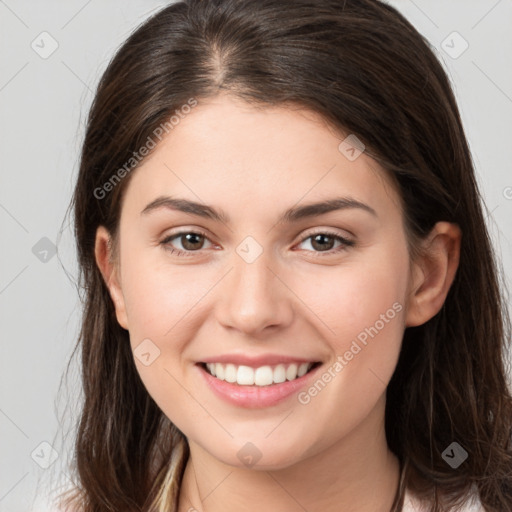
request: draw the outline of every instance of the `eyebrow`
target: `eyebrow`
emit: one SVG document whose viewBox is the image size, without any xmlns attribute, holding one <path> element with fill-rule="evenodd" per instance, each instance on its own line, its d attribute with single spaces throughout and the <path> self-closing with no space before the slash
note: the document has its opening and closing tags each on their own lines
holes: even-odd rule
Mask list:
<svg viewBox="0 0 512 512">
<path fill-rule="evenodd" d="M 302 219 L 312 217 L 339 210 L 352 209 L 359 209 L 367 212 L 376 217 L 378 216 L 375 210 L 368 205 L 350 197 L 339 197 L 300 206 L 295 206 L 285 211 L 278 222 L 292 223 Z M 217 210 L 211 206 L 204 204 L 181 198 L 175 198 L 167 196 L 161 196 L 150 203 L 142 210 L 141 215 L 146 215 L 156 210 L 167 209 L 184 212 L 228 224 L 230 223 L 230 217 L 222 210 Z"/>
</svg>

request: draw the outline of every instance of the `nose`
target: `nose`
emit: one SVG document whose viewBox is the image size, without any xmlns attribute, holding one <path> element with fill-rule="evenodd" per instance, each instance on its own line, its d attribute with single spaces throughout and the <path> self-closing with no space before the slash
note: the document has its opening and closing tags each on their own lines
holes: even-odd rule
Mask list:
<svg viewBox="0 0 512 512">
<path fill-rule="evenodd" d="M 270 251 L 264 251 L 256 260 L 249 263 L 237 254 L 233 255 L 233 268 L 222 282 L 221 298 L 217 305 L 217 319 L 226 328 L 234 329 L 245 334 L 255 337 L 268 331 L 286 327 L 293 321 L 293 294 L 278 271 L 274 270 L 277 266 L 269 255 Z"/>
</svg>

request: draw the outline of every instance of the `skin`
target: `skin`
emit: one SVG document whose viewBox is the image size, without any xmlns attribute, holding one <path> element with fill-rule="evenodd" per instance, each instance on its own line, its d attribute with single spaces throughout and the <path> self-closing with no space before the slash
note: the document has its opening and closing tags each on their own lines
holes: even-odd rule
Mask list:
<svg viewBox="0 0 512 512">
<path fill-rule="evenodd" d="M 147 390 L 166 415 L 187 437 L 191 452 L 180 494 L 179 512 L 240 510 L 319 511 L 389 511 L 398 486 L 399 462 L 387 447 L 384 428 L 385 390 L 395 368 L 405 327 L 423 324 L 441 309 L 458 265 L 461 234 L 457 226 L 440 221 L 423 244 L 424 254 L 414 262 L 409 255 L 400 198 L 392 179 L 364 152 L 352 162 L 337 149 L 344 138 L 315 113 L 288 106 L 259 109 L 225 94 L 199 103 L 170 133 L 132 175 L 123 200 L 117 244 L 118 258 L 112 258 L 108 231 L 100 226 L 96 239 L 96 260 L 110 291 L 120 325 L 129 331 L 132 349 L 148 338 L 161 352 L 148 367 L 135 358 L 136 367 Z M 294 396 L 277 405 L 261 409 L 243 409 L 216 397 L 204 382 L 195 363 L 218 354 L 285 354 L 323 362 L 325 370 L 347 351 L 358 334 L 374 324 L 397 302 L 403 307 L 307 405 Z M 276 221 L 287 208 L 347 195 L 375 209 L 376 216 L 357 208 L 339 210 L 289 223 Z M 203 202 L 225 212 L 231 218 L 229 224 L 163 208 L 140 214 L 149 203 L 163 195 Z M 161 244 L 170 234 L 199 230 L 206 232 L 184 258 L 170 253 L 165 247 L 187 250 L 184 236 Z M 356 242 L 339 252 L 336 238 L 323 250 L 310 237 L 326 230 Z M 248 235 L 254 238 L 264 252 L 249 264 L 235 250 Z M 261 459 L 249 469 L 236 455 L 250 441 L 261 451 Z"/>
</svg>

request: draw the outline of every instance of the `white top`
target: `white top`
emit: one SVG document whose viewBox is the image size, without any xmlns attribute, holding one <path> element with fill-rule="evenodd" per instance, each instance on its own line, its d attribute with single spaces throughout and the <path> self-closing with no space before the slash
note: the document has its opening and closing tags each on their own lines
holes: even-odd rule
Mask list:
<svg viewBox="0 0 512 512">
<path fill-rule="evenodd" d="M 410 494 L 409 490 L 406 489 L 404 498 L 404 502 L 402 512 L 427 512 L 430 510 L 423 505 L 415 498 Z M 473 494 L 471 498 L 465 505 L 463 508 L 457 510 L 457 512 L 485 512 L 477 495 Z"/>
</svg>

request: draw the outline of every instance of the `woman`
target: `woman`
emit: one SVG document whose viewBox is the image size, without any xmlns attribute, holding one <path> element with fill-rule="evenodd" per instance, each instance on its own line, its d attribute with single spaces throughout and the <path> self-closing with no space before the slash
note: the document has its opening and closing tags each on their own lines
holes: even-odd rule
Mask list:
<svg viewBox="0 0 512 512">
<path fill-rule="evenodd" d="M 231 510 L 386 511 L 512 510 L 512 403 L 505 372 L 506 339 L 509 327 L 468 146 L 448 77 L 420 34 L 394 8 L 377 1 L 299 0 L 184 0 L 164 8 L 138 28 L 119 50 L 101 79 L 90 113 L 74 200 L 76 238 L 86 297 L 80 340 L 85 400 L 76 442 L 76 490 L 64 503 L 80 510 L 221 511 Z"/>
</svg>

